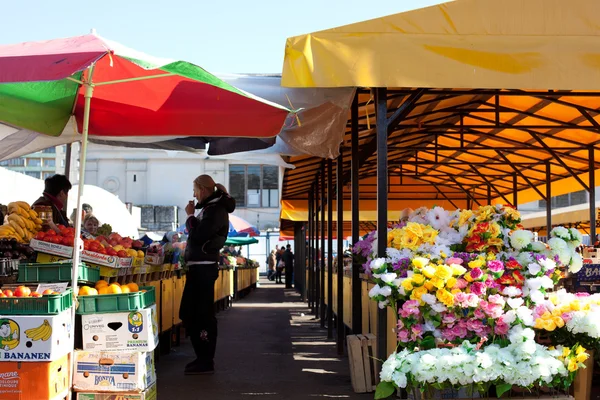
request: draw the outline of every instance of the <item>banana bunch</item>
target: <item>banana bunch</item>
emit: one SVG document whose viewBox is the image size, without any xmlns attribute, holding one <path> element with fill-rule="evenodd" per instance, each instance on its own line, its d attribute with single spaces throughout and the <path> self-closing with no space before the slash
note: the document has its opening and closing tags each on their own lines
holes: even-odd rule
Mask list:
<svg viewBox="0 0 600 400">
<path fill-rule="evenodd" d="M 0 238 L 13 238 L 22 243 L 29 242 L 42 228 L 43 221 L 39 218 L 37 212 L 30 208 L 29 204 L 25 202 L 20 201 L 7 204 L 9 213 L 6 224 L 0 226 Z"/>
<path fill-rule="evenodd" d="M 44 320 L 43 324 L 38 327 L 29 329 L 25 331 L 26 336 L 33 341 L 41 340 L 46 342 L 51 336 L 52 332 L 52 328 L 47 320 Z"/>
</svg>

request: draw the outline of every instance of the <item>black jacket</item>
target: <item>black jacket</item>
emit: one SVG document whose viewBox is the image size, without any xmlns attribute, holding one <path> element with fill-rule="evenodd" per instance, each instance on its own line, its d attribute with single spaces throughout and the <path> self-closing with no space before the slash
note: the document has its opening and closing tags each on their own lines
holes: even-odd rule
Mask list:
<svg viewBox="0 0 600 400">
<path fill-rule="evenodd" d="M 292 250 L 286 249 L 286 251 L 284 252 L 282 257 L 285 264 L 285 268 L 288 269 L 293 269 L 294 265 L 294 256 L 293 252 L 290 251 Z"/>
<path fill-rule="evenodd" d="M 210 261 L 219 262 L 219 253 L 227 238 L 229 230 L 229 214 L 235 210 L 235 200 L 227 194 L 217 191 L 202 203 L 197 205 L 195 209 L 202 209 L 201 214 L 197 217 L 189 217 L 186 222 L 186 226 L 189 233 L 185 253 L 185 261 Z"/>
</svg>

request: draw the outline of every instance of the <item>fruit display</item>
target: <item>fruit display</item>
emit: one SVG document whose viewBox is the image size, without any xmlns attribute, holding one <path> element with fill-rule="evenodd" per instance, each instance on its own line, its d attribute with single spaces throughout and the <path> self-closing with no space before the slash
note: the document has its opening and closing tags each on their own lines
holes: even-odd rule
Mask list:
<svg viewBox="0 0 600 400">
<path fill-rule="evenodd" d="M 78 296 L 101 295 L 112 294 L 131 293 L 135 293 L 140 291 L 139 287 L 136 283 L 132 282 L 125 284 L 113 283 L 109 283 L 105 280 L 101 280 L 96 283 L 94 288 L 87 286 L 80 286 L 78 292 Z"/>
<path fill-rule="evenodd" d="M 7 208 L 8 212 L 8 216 L 6 218 L 6 223 L 0 227 L 0 238 L 14 239 L 20 243 L 27 243 L 41 230 L 43 221 L 39 217 L 36 211 L 35 211 L 25 202 L 20 201 L 9 203 Z"/>
<path fill-rule="evenodd" d="M 74 246 L 74 238 L 75 232 L 74 228 L 70 227 L 66 227 L 63 225 L 56 225 L 60 233 L 58 233 L 53 230 L 49 230 L 46 232 L 39 232 L 35 235 L 34 239 L 41 241 L 72 247 Z"/>
<path fill-rule="evenodd" d="M 111 256 L 125 258 L 144 257 L 144 253 L 141 249 L 143 245 L 143 242 L 129 238 L 124 238 L 114 232 L 107 237 L 99 236 L 94 239 L 83 239 L 84 250 L 94 252 Z M 35 237 L 36 240 L 58 244 L 71 247 L 74 247 L 74 228 L 58 225 L 59 234 L 52 230 L 45 232 L 38 232 Z"/>
<path fill-rule="evenodd" d="M 18 286 L 15 290 L 9 289 L 4 289 L 0 290 L 0 298 L 13 298 L 11 297 L 23 298 L 27 297 L 38 298 L 47 295 L 54 295 L 59 293 L 48 289 L 42 293 L 40 293 L 33 291 L 27 286 Z"/>
<path fill-rule="evenodd" d="M 4 238 L 5 239 L 0 239 L 0 259 L 27 260 L 31 258 L 34 254 L 34 250 L 26 244 L 18 242 L 15 238 L 8 239 Z"/>
<path fill-rule="evenodd" d="M 109 224 L 105 223 L 98 227 L 97 232 L 98 235 L 107 236 L 109 236 L 112 232 L 112 226 Z"/>
</svg>

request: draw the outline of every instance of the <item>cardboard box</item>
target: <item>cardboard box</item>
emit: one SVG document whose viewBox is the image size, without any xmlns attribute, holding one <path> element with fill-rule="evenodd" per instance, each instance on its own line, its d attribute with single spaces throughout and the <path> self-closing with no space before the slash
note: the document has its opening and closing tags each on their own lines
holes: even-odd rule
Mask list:
<svg viewBox="0 0 600 400">
<path fill-rule="evenodd" d="M 70 393 L 71 368 L 70 370 L 70 353 L 52 362 L 0 362 L 0 399 L 7 400 L 24 400 L 41 399 L 62 400 Z"/>
<path fill-rule="evenodd" d="M 146 254 L 145 257 L 145 263 L 151 265 L 162 265 L 164 262 L 164 255 Z"/>
<path fill-rule="evenodd" d="M 131 267 L 132 263 L 132 258 L 120 258 L 115 256 L 111 256 L 86 250 L 83 250 L 81 258 L 84 261 L 103 266 L 115 268 L 120 268 Z"/>
<path fill-rule="evenodd" d="M 72 258 L 73 254 L 73 247 L 66 246 L 32 239 L 30 242 L 30 247 L 34 250 L 45 253 L 59 256 L 68 258 Z"/>
<path fill-rule="evenodd" d="M 83 343 L 82 348 L 88 351 L 125 350 L 148 351 L 154 350 L 158 344 L 158 318 L 156 304 L 145 309 L 127 312 L 96 314 L 82 315 L 82 335 Z"/>
<path fill-rule="evenodd" d="M 108 393 L 78 392 L 77 395 L 77 399 L 80 400 L 157 400 L 157 385 L 153 384 L 150 388 L 141 393 L 124 393 L 112 394 Z"/>
<path fill-rule="evenodd" d="M 0 316 L 0 361 L 14 361 L 33 362 L 58 360 L 72 351 L 74 343 L 74 334 L 71 324 L 71 308 L 57 315 L 20 316 L 16 315 Z"/>
<path fill-rule="evenodd" d="M 75 370 L 73 376 L 73 387 L 75 391 L 88 392 L 133 392 L 140 393 L 151 387 L 156 381 L 154 358 L 154 352 L 122 351 L 118 352 L 110 351 L 75 351 Z"/>
</svg>

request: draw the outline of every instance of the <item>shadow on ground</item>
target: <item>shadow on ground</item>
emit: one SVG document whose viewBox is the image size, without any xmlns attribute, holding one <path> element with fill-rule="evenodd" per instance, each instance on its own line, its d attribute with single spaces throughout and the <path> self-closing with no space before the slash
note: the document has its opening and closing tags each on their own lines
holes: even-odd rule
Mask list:
<svg viewBox="0 0 600 400">
<path fill-rule="evenodd" d="M 158 381 L 158 391 L 161 399 L 190 400 L 194 399 L 217 400 L 231 400 L 256 398 L 289 399 L 373 399 L 373 394 L 356 394 L 352 391 L 347 357 L 337 357 L 334 341 L 326 340 L 326 333 L 309 313 L 308 309 L 293 290 L 262 280 L 260 288 L 241 301 L 235 303 L 232 309 L 219 314 L 219 339 L 217 349 L 215 374 L 210 376 L 183 376 L 183 367 L 194 358 L 189 341 L 183 341 L 181 346 L 173 349 L 169 355 L 162 357 L 157 365 Z"/>
</svg>

